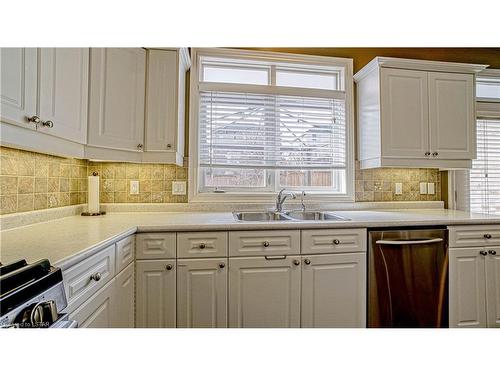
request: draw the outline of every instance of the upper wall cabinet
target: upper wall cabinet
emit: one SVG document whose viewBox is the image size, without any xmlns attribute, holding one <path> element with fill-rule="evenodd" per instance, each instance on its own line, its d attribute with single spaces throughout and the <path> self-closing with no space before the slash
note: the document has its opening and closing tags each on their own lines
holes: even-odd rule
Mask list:
<svg viewBox="0 0 500 375">
<path fill-rule="evenodd" d="M 88 90 L 89 48 L 45 48 L 40 50 L 39 69 L 40 73 L 39 84 L 39 111 L 41 119 L 46 122 L 51 121 L 47 126 L 42 126 L 41 130 L 49 134 L 84 144 L 86 144 L 87 130 Z"/>
<path fill-rule="evenodd" d="M 28 127 L 34 126 L 29 119 L 36 115 L 37 102 L 37 49 L 33 48 L 2 48 L 0 58 L 1 72 L 0 87 L 1 109 L 0 114 L 2 122 Z"/>
<path fill-rule="evenodd" d="M 83 156 L 83 146 L 86 142 L 88 86 L 89 52 L 88 48 L 1 48 L 1 102 L 2 144 L 32 149 L 43 152 L 58 153 L 76 157 Z"/>
<path fill-rule="evenodd" d="M 130 151 L 143 151 L 146 60 L 146 51 L 141 48 L 111 48 L 99 49 L 91 49 L 90 88 L 88 142 L 90 146 Z"/>
<path fill-rule="evenodd" d="M 184 151 L 185 112 L 185 89 L 186 73 L 190 65 L 189 55 L 186 49 L 159 50 L 152 49 L 148 51 L 148 66 L 146 100 L 145 145 L 146 151 L 143 157 L 144 161 L 157 161 L 174 162 L 182 166 Z"/>
<path fill-rule="evenodd" d="M 398 167 L 470 168 L 472 159 L 476 158 L 475 121 L 475 105 L 474 84 L 475 74 L 487 66 L 481 65 L 438 62 L 377 57 L 354 76 L 357 86 L 358 125 L 358 149 L 361 168 Z"/>
</svg>

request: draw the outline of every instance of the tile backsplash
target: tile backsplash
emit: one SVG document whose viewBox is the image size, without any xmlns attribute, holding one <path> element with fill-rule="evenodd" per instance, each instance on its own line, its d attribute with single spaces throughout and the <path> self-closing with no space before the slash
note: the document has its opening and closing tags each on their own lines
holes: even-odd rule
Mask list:
<svg viewBox="0 0 500 375">
<path fill-rule="evenodd" d="M 357 165 L 355 175 L 355 200 L 360 202 L 383 201 L 441 201 L 441 177 L 438 169 L 423 169 L 414 168 L 410 169 L 396 168 L 381 168 L 360 170 Z M 420 194 L 420 182 L 435 183 L 435 194 L 430 195 L 426 194 Z M 395 195 L 395 184 L 398 182 L 402 183 L 403 190 L 401 195 Z"/>
<path fill-rule="evenodd" d="M 0 214 L 29 211 L 85 203 L 87 198 L 87 160 L 64 158 L 43 154 L 18 150 L 4 147 L 0 147 Z"/>
<path fill-rule="evenodd" d="M 87 177 L 97 171 L 100 177 L 100 203 L 187 203 L 187 195 L 172 195 L 172 181 L 187 181 L 187 168 L 166 164 L 147 164 L 104 162 L 94 162 L 86 160 L 59 157 L 4 147 L 0 147 L 0 214 L 28 211 L 86 203 L 87 197 Z M 441 201 L 441 185 L 440 174 L 437 169 L 396 169 L 392 168 L 361 170 L 357 165 L 355 175 L 355 199 L 360 202 L 381 201 Z M 420 195 L 419 190 L 419 182 L 435 182 L 435 195 Z M 139 181 L 139 194 L 130 194 L 130 183 L 134 180 Z M 395 195 L 395 182 L 403 182 L 403 191 L 401 195 Z"/>
</svg>

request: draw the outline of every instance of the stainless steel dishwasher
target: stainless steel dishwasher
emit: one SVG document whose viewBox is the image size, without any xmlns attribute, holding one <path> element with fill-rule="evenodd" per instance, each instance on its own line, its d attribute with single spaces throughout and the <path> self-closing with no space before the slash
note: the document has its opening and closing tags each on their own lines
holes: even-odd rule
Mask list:
<svg viewBox="0 0 500 375">
<path fill-rule="evenodd" d="M 421 328 L 443 328 L 448 327 L 448 260 L 447 229 L 432 229 L 393 230 L 381 231 L 377 230 L 369 231 L 368 276 L 368 327 Z"/>
</svg>

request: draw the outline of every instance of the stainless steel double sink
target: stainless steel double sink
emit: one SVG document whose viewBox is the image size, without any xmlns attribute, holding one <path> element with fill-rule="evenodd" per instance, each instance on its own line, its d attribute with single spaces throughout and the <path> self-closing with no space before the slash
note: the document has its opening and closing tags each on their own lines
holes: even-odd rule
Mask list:
<svg viewBox="0 0 500 375">
<path fill-rule="evenodd" d="M 241 221 L 267 222 L 274 221 L 347 221 L 351 219 L 323 211 L 292 211 L 286 212 L 264 211 L 256 211 L 254 212 L 233 212 L 234 220 Z"/>
</svg>

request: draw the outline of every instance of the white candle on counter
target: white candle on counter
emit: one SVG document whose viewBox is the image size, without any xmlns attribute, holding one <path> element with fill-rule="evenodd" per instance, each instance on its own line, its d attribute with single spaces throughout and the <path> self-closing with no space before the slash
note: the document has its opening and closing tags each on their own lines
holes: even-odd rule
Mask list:
<svg viewBox="0 0 500 375">
<path fill-rule="evenodd" d="M 88 212 L 92 214 L 95 214 L 100 212 L 99 200 L 99 176 L 95 175 L 97 176 L 88 176 Z"/>
</svg>

